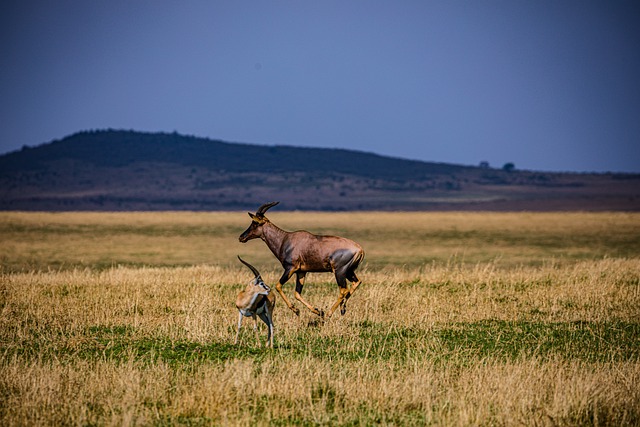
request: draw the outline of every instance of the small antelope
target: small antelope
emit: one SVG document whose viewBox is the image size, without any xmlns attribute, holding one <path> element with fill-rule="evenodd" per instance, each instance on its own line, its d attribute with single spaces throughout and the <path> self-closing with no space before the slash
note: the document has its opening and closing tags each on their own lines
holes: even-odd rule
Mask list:
<svg viewBox="0 0 640 427">
<path fill-rule="evenodd" d="M 251 317 L 255 320 L 254 330 L 257 330 L 257 321 L 256 314 L 267 325 L 268 331 L 267 346 L 273 347 L 273 322 L 272 317 L 276 299 L 275 294 L 271 293 L 271 288 L 264 283 L 257 269 L 238 256 L 238 259 L 254 273 L 255 277 L 247 285 L 244 290 L 239 293 L 236 300 L 236 306 L 239 311 L 237 330 L 234 344 L 237 344 L 243 317 Z"/>
<path fill-rule="evenodd" d="M 335 236 L 325 236 L 312 234 L 306 231 L 287 232 L 274 225 L 264 214 L 270 208 L 280 202 L 272 202 L 260 206 L 255 214 L 249 213 L 252 221 L 249 227 L 239 237 L 239 241 L 243 243 L 255 238 L 261 238 L 280 262 L 285 270 L 276 286 L 278 292 L 286 304 L 298 316 L 300 310 L 294 306 L 282 291 L 282 287 L 291 277 L 295 272 L 296 278 L 295 298 L 315 314 L 324 318 L 325 314 L 323 310 L 313 307 L 301 297 L 306 274 L 310 272 L 333 272 L 339 287 L 339 298 L 330 309 L 326 317 L 330 318 L 339 305 L 343 316 L 345 314 L 347 301 L 361 283 L 355 272 L 364 257 L 364 251 L 360 245 L 348 239 Z M 348 287 L 347 280 L 352 282 L 352 287 Z"/>
</svg>

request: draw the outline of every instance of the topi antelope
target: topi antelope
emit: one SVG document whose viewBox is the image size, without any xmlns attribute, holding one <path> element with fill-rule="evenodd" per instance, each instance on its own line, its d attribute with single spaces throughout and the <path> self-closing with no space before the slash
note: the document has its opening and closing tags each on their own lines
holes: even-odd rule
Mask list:
<svg viewBox="0 0 640 427">
<path fill-rule="evenodd" d="M 243 317 L 253 317 L 255 322 L 254 329 L 257 330 L 257 320 L 256 315 L 258 315 L 268 328 L 267 346 L 273 347 L 273 322 L 272 317 L 275 304 L 275 294 L 271 293 L 271 288 L 264 283 L 257 269 L 238 256 L 238 259 L 252 271 L 255 275 L 254 279 L 249 282 L 244 290 L 239 293 L 235 303 L 239 311 L 237 330 L 234 344 L 237 344 Z"/>
<path fill-rule="evenodd" d="M 261 238 L 280 262 L 285 270 L 276 286 L 278 292 L 286 304 L 298 316 L 300 310 L 294 306 L 282 291 L 282 287 L 291 277 L 295 272 L 296 278 L 295 298 L 314 313 L 324 318 L 324 311 L 312 306 L 301 297 L 306 274 L 310 272 L 334 272 L 339 288 L 339 298 L 327 313 L 328 319 L 340 305 L 341 314 L 345 315 L 347 302 L 361 282 L 354 272 L 364 257 L 364 251 L 360 245 L 348 239 L 340 237 L 315 235 L 305 231 L 286 232 L 269 221 L 264 212 L 280 202 L 272 202 L 260 206 L 255 214 L 249 213 L 253 223 L 239 237 L 239 241 L 243 243 L 255 238 Z M 352 287 L 348 287 L 347 280 L 352 282 Z"/>
</svg>

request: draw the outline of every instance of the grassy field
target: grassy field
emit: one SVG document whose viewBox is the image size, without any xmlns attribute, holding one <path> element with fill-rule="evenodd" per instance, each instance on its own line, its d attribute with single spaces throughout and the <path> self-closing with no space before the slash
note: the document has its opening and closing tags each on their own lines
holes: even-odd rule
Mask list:
<svg viewBox="0 0 640 427">
<path fill-rule="evenodd" d="M 551 425 L 640 425 L 640 214 L 606 213 L 310 213 L 273 211 L 268 217 L 280 227 L 343 235 L 361 243 L 368 255 L 359 271 L 363 283 L 349 303 L 348 313 L 323 323 L 305 310 L 296 318 L 278 298 L 275 313 L 275 349 L 261 348 L 267 334 L 263 324 L 255 335 L 246 321 L 238 347 L 233 345 L 237 315 L 235 296 L 252 275 L 235 257 L 239 254 L 258 268 L 266 282 L 274 285 L 282 270 L 262 241 L 240 244 L 236 238 L 250 224 L 246 213 L 0 213 L 0 425 Z M 326 308 L 337 299 L 337 287 L 330 274 L 310 274 L 303 294 L 312 304 Z M 284 291 L 293 295 L 292 283 Z"/>
</svg>

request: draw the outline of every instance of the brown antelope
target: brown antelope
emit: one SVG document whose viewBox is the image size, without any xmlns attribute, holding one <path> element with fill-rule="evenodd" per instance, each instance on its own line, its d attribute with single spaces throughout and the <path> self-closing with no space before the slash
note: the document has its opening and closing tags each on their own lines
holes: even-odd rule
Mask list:
<svg viewBox="0 0 640 427">
<path fill-rule="evenodd" d="M 271 293 L 271 288 L 264 283 L 257 269 L 238 256 L 238 259 L 252 271 L 255 275 L 254 279 L 249 282 L 244 290 L 239 293 L 236 300 L 236 306 L 239 312 L 237 331 L 234 344 L 237 344 L 243 317 L 251 317 L 255 320 L 254 330 L 257 330 L 257 321 L 256 314 L 267 325 L 268 331 L 267 346 L 273 347 L 273 322 L 272 317 L 275 304 L 275 294 Z"/>
<path fill-rule="evenodd" d="M 278 292 L 286 304 L 298 316 L 300 310 L 294 306 L 282 291 L 282 287 L 291 277 L 295 272 L 296 278 L 295 298 L 314 313 L 324 318 L 325 314 L 323 310 L 313 307 L 301 297 L 306 274 L 310 272 L 333 272 L 339 287 L 339 298 L 327 313 L 328 319 L 340 305 L 341 314 L 345 314 L 347 301 L 354 292 L 361 282 L 354 272 L 364 257 L 364 251 L 360 245 L 343 237 L 315 235 L 305 231 L 286 232 L 269 221 L 264 212 L 280 202 L 273 202 L 261 205 L 255 214 L 249 213 L 252 221 L 249 227 L 239 237 L 239 241 L 243 243 L 255 238 L 261 238 L 280 262 L 285 270 L 276 286 Z M 352 282 L 352 287 L 348 288 L 347 280 Z"/>
</svg>

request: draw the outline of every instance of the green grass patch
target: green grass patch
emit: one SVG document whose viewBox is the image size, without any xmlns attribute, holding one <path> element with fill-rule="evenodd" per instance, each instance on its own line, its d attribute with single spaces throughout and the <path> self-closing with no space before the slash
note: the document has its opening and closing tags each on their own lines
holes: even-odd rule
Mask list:
<svg viewBox="0 0 640 427">
<path fill-rule="evenodd" d="M 55 358 L 59 360 L 108 360 L 118 362 L 132 360 L 151 364 L 161 361 L 172 366 L 192 366 L 202 363 L 220 363 L 230 359 L 251 358 L 257 361 L 268 357 L 349 361 L 367 359 L 400 362 L 417 358 L 425 358 L 444 363 L 469 364 L 485 359 L 511 361 L 532 358 L 546 359 L 555 358 L 573 359 L 591 362 L 640 361 L 640 323 L 612 322 L 560 322 L 556 323 L 488 320 L 472 323 L 457 323 L 425 328 L 409 328 L 370 322 L 361 322 L 355 326 L 357 332 L 346 336 L 323 337 L 317 328 L 286 337 L 278 337 L 274 351 L 267 351 L 259 347 L 255 341 L 236 346 L 229 341 L 206 343 L 157 337 L 143 336 L 130 326 L 92 326 L 82 335 L 52 342 L 51 338 L 35 336 L 16 345 L 0 348 L 5 357 L 14 354 L 29 358 Z"/>
<path fill-rule="evenodd" d="M 511 360 L 530 357 L 547 358 L 557 356 L 569 359 L 578 359 L 591 362 L 634 361 L 640 360 L 640 324 L 613 321 L 601 322 L 537 322 L 488 320 L 474 323 L 459 323 L 446 328 L 434 331 L 434 335 L 444 350 L 453 354 L 464 353 L 468 359 L 497 358 Z"/>
</svg>

